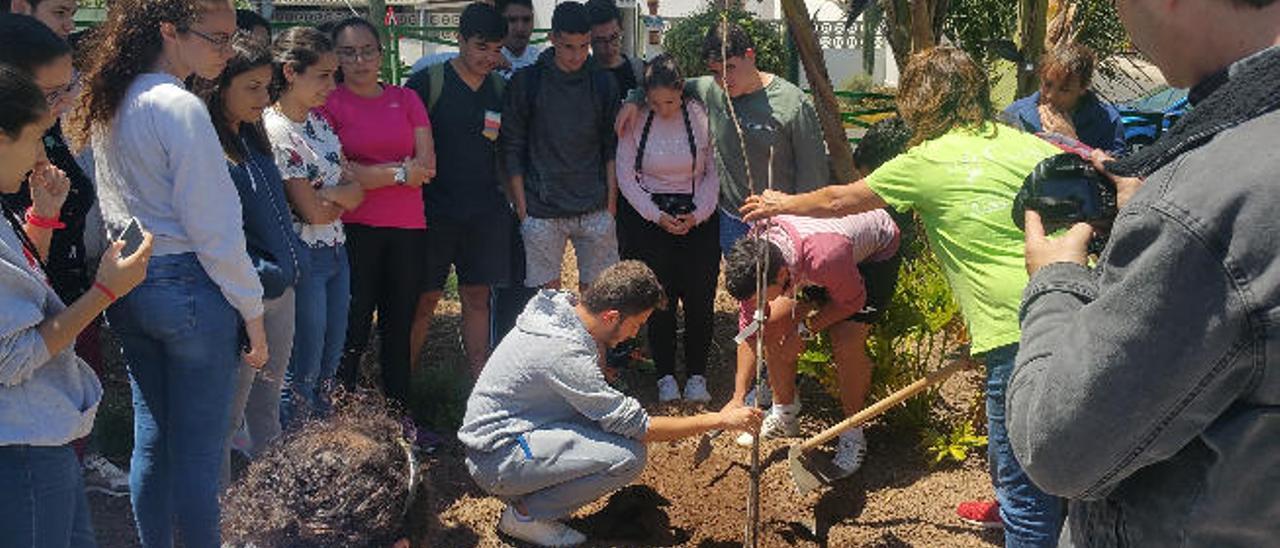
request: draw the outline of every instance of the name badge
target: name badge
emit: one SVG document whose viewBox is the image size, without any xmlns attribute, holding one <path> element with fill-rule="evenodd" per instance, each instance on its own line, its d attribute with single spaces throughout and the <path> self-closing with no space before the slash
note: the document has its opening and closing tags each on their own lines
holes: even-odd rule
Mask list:
<svg viewBox="0 0 1280 548">
<path fill-rule="evenodd" d="M 501 126 L 501 113 L 487 110 L 485 113 L 482 131 L 483 135 L 490 140 L 494 141 L 498 138 Z"/>
</svg>

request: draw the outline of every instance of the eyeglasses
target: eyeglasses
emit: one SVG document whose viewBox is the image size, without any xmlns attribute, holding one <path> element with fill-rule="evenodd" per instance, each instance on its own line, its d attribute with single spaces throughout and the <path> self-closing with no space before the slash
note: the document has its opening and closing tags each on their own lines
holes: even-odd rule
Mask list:
<svg viewBox="0 0 1280 548">
<path fill-rule="evenodd" d="M 374 46 L 369 46 L 358 50 L 351 48 L 337 48 L 336 53 L 340 60 L 350 62 L 358 62 L 362 60 L 380 59 L 381 53 L 381 48 Z"/>
<path fill-rule="evenodd" d="M 209 35 L 194 29 L 189 29 L 186 31 L 203 39 L 213 46 L 219 51 L 229 51 L 231 47 L 232 36 L 227 34 L 221 34 L 217 37 Z"/>
<path fill-rule="evenodd" d="M 73 80 L 73 81 L 64 86 L 62 86 L 49 90 L 44 90 L 44 95 L 48 106 L 51 107 L 55 106 L 58 102 L 70 95 L 77 83 Z"/>
<path fill-rule="evenodd" d="M 622 38 L 621 34 L 617 33 L 608 36 L 592 39 L 592 45 L 596 47 L 614 45 L 620 45 Z"/>
<path fill-rule="evenodd" d="M 506 20 L 509 24 L 518 23 L 531 23 L 533 20 L 533 16 L 507 16 Z"/>
</svg>

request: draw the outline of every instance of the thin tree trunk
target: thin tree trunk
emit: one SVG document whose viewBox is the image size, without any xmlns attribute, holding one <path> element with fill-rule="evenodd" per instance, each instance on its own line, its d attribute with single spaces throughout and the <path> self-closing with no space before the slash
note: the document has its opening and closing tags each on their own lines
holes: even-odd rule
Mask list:
<svg viewBox="0 0 1280 548">
<path fill-rule="evenodd" d="M 863 31 L 862 36 L 864 69 L 867 75 L 874 76 L 876 57 L 876 41 L 883 14 L 882 10 L 878 2 L 872 2 L 863 13 Z"/>
<path fill-rule="evenodd" d="M 783 13 L 796 46 L 796 50 L 804 67 L 809 84 L 814 94 L 815 104 L 822 127 L 828 151 L 829 165 L 835 183 L 853 182 L 854 178 L 852 154 L 841 120 L 838 103 L 826 68 L 823 54 L 804 0 L 781 0 Z"/>
<path fill-rule="evenodd" d="M 1047 28 L 1048 0 L 1019 0 L 1019 34 L 1024 62 L 1018 71 L 1016 97 L 1024 97 L 1031 94 L 1039 88 L 1039 80 L 1037 68 L 1040 60 L 1045 50 L 1045 40 Z"/>
</svg>

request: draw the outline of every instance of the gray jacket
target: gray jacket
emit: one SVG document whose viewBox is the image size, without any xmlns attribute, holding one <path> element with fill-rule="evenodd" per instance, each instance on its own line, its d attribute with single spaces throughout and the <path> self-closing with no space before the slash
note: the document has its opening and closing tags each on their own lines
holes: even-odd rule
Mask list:
<svg viewBox="0 0 1280 548">
<path fill-rule="evenodd" d="M 575 300 L 571 294 L 552 291 L 541 291 L 518 318 L 515 327 L 495 349 L 472 390 L 458 438 L 469 451 L 490 452 L 515 442 L 515 437 L 551 423 L 592 421 L 606 431 L 639 440 L 647 431 L 650 418 L 638 401 L 619 392 L 607 383 L 600 366 L 600 356 L 596 342 L 586 330 L 574 310 Z"/>
<path fill-rule="evenodd" d="M 1069 540 L 1078 546 L 1275 546 L 1280 540 L 1280 251 L 1280 157 L 1273 152 L 1280 139 L 1280 50 L 1272 49 L 1235 64 L 1229 73 L 1196 94 L 1204 97 L 1184 120 L 1153 146 L 1120 163 L 1117 170 L 1147 177 L 1142 188 L 1121 212 L 1095 270 L 1064 262 L 1044 267 L 1031 278 L 1022 303 L 1022 344 L 1008 390 L 1008 431 L 1015 454 L 1034 482 L 1045 491 L 1070 498 Z"/>
<path fill-rule="evenodd" d="M 590 57 L 582 68 L 572 73 L 563 73 L 554 63 L 554 48 L 547 48 L 535 64 L 517 71 L 507 88 L 502 126 L 503 156 L 508 175 L 523 175 L 528 215 L 539 218 L 557 218 L 570 217 L 605 209 L 607 199 L 607 163 L 614 159 L 617 139 L 612 126 L 621 100 L 616 81 L 608 71 L 600 68 Z"/>
<path fill-rule="evenodd" d="M 51 356 L 38 328 L 42 322 L 66 308 L 41 274 L 31 268 L 22 250 L 20 241 L 7 222 L 0 220 L 0 308 L 3 312 L 0 316 L 0 445 L 60 446 L 89 435 L 103 391 L 96 374 L 69 348 Z"/>
</svg>

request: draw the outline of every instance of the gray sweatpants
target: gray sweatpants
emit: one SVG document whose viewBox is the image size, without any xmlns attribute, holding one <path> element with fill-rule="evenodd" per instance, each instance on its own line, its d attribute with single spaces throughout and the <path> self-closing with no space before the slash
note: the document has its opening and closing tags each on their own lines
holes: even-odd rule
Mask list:
<svg viewBox="0 0 1280 548">
<path fill-rule="evenodd" d="M 226 438 L 220 485 L 227 486 L 230 476 L 230 454 L 232 439 L 243 423 L 247 428 L 251 442 L 250 457 L 256 457 L 272 441 L 281 435 L 280 410 L 281 388 L 286 370 L 290 360 L 294 340 L 296 300 L 294 290 L 290 287 L 279 297 L 264 301 L 264 320 L 269 356 L 268 361 L 260 371 L 241 362 L 239 373 L 232 400 L 229 428 Z"/>
<path fill-rule="evenodd" d="M 533 519 L 559 519 L 570 515 L 578 509 L 633 482 L 643 470 L 646 460 L 646 447 L 643 442 L 606 432 L 594 423 L 554 423 L 520 436 L 515 443 L 489 453 L 467 451 L 466 463 L 473 478 L 482 489 L 510 503 L 522 502 Z"/>
</svg>

